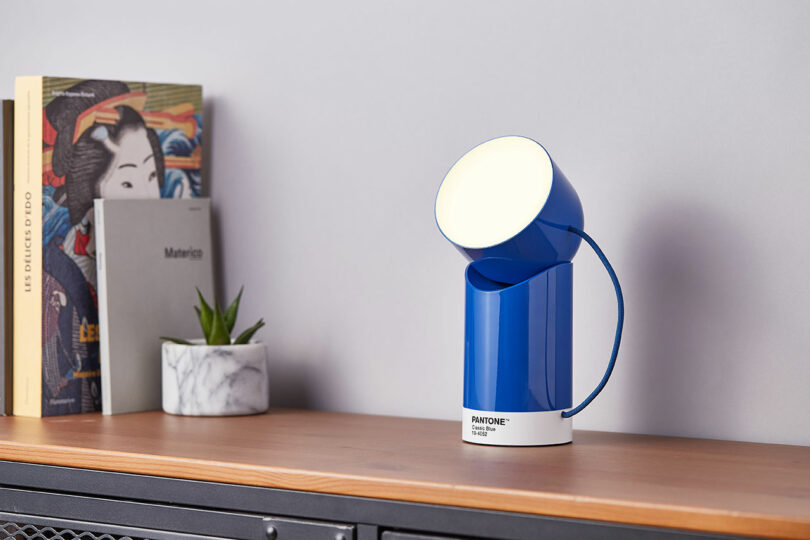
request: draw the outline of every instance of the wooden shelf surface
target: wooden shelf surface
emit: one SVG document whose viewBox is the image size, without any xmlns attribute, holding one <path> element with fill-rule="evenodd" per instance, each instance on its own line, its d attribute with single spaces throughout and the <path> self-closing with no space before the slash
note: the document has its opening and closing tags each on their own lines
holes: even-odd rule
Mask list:
<svg viewBox="0 0 810 540">
<path fill-rule="evenodd" d="M 810 538 L 810 448 L 806 447 L 582 431 L 575 432 L 574 444 L 550 447 L 518 448 L 479 446 L 461 442 L 460 422 L 276 409 L 267 414 L 248 417 L 214 418 L 178 417 L 155 411 L 109 417 L 93 414 L 38 419 L 17 417 L 0 417 L 0 459 L 5 460 L 259 486 L 576 518 L 757 536 Z"/>
</svg>

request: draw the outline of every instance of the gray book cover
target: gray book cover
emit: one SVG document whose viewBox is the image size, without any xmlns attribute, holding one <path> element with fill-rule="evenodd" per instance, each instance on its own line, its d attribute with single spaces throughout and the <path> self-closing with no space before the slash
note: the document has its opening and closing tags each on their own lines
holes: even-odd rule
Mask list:
<svg viewBox="0 0 810 540">
<path fill-rule="evenodd" d="M 102 409 L 103 414 L 114 414 L 161 409 L 161 335 L 186 339 L 199 338 L 202 333 L 193 306 L 197 304 L 196 286 L 209 298 L 213 297 L 213 281 L 210 218 L 210 199 L 169 199 L 135 200 L 95 199 L 96 251 L 98 289 Z"/>
</svg>

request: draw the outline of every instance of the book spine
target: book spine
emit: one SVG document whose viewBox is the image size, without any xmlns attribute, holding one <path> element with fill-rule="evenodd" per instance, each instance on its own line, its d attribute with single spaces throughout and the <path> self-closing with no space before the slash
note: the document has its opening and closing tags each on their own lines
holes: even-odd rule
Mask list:
<svg viewBox="0 0 810 540">
<path fill-rule="evenodd" d="M 110 359 L 109 341 L 108 296 L 106 273 L 106 244 L 104 228 L 104 199 L 96 199 L 94 203 L 95 222 L 96 226 L 95 233 L 97 269 L 97 279 L 100 343 L 99 349 L 101 369 L 101 389 L 102 413 L 106 415 L 112 414 Z"/>
<path fill-rule="evenodd" d="M 9 298 L 8 291 L 3 287 L 0 291 L 0 303 L 3 307 L 2 320 L 0 324 L 0 349 L 3 355 L 0 361 L 0 415 L 7 415 L 10 409 L 7 402 L 11 394 L 7 387 L 9 380 L 7 373 L 7 365 L 11 358 L 5 352 L 5 345 L 11 340 L 6 331 L 9 316 L 6 309 Z M 0 111 L 0 174 L 2 174 L 3 188 L 5 188 L 7 165 L 10 158 L 7 154 L 7 148 L 11 141 L 11 136 L 7 129 L 9 114 L 7 110 L 8 101 L 3 99 Z M 5 252 L 9 242 L 6 234 L 7 230 L 4 223 L 4 230 L 0 243 L 2 243 L 3 263 L 2 279 L 4 285 L 8 276 L 5 266 Z M 0 211 L 3 214 L 0 219 L 5 219 L 7 210 L 5 203 Z"/>
<path fill-rule="evenodd" d="M 2 373 L 3 387 L 1 391 L 2 399 L 0 406 L 4 414 L 11 415 L 13 410 L 12 395 L 12 371 L 11 367 L 13 352 L 11 347 L 12 341 L 12 324 L 13 320 L 12 305 L 12 265 L 13 261 L 12 244 L 12 235 L 13 225 L 12 221 L 13 189 L 13 130 L 14 104 L 13 100 L 7 99 L 2 102 L 3 113 L 2 118 L 3 141 L 2 176 L 2 210 L 3 236 L 2 262 L 3 282 L 2 286 L 3 294 L 3 314 Z"/>
<path fill-rule="evenodd" d="M 18 77 L 15 84 L 14 163 L 14 223 L 13 240 L 14 246 L 13 293 L 14 297 L 13 310 L 13 407 L 15 415 L 40 417 L 42 413 L 42 188 L 42 118 L 43 110 L 42 77 Z"/>
</svg>

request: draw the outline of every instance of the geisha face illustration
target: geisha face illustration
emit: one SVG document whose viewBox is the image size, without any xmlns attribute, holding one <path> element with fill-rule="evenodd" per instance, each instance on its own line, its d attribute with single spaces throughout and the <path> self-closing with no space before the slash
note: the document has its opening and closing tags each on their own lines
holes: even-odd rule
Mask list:
<svg viewBox="0 0 810 540">
<path fill-rule="evenodd" d="M 161 195 L 158 179 L 157 161 L 155 151 L 148 137 L 146 129 L 140 126 L 124 129 L 120 134 L 116 142 L 112 141 L 108 129 L 104 126 L 99 126 L 94 130 L 92 137 L 102 143 L 110 153 L 111 159 L 109 164 L 97 183 L 97 196 L 104 198 L 132 198 L 136 199 L 151 198 L 157 198 Z"/>
<path fill-rule="evenodd" d="M 140 110 L 146 98 L 144 94 L 134 93 L 123 83 L 111 81 L 84 81 L 72 87 L 69 92 L 93 97 L 59 96 L 46 106 L 46 116 L 55 133 L 53 140 L 52 166 L 54 186 L 58 186 L 53 195 L 53 202 L 68 209 L 70 224 L 76 228 L 93 212 L 93 198 L 160 198 L 165 172 L 164 159 L 159 138 L 155 130 L 148 126 Z"/>
</svg>

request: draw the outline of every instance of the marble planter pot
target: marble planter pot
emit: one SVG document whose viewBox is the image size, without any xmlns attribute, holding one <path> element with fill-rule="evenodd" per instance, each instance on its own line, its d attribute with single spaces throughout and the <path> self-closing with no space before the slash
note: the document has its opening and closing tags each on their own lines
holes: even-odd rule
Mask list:
<svg viewBox="0 0 810 540">
<path fill-rule="evenodd" d="M 265 412 L 269 405 L 267 363 L 266 349 L 263 343 L 222 346 L 196 345 L 182 345 L 164 341 L 162 345 L 162 405 L 165 412 L 179 415 L 202 416 L 223 416 L 255 414 Z"/>
</svg>

